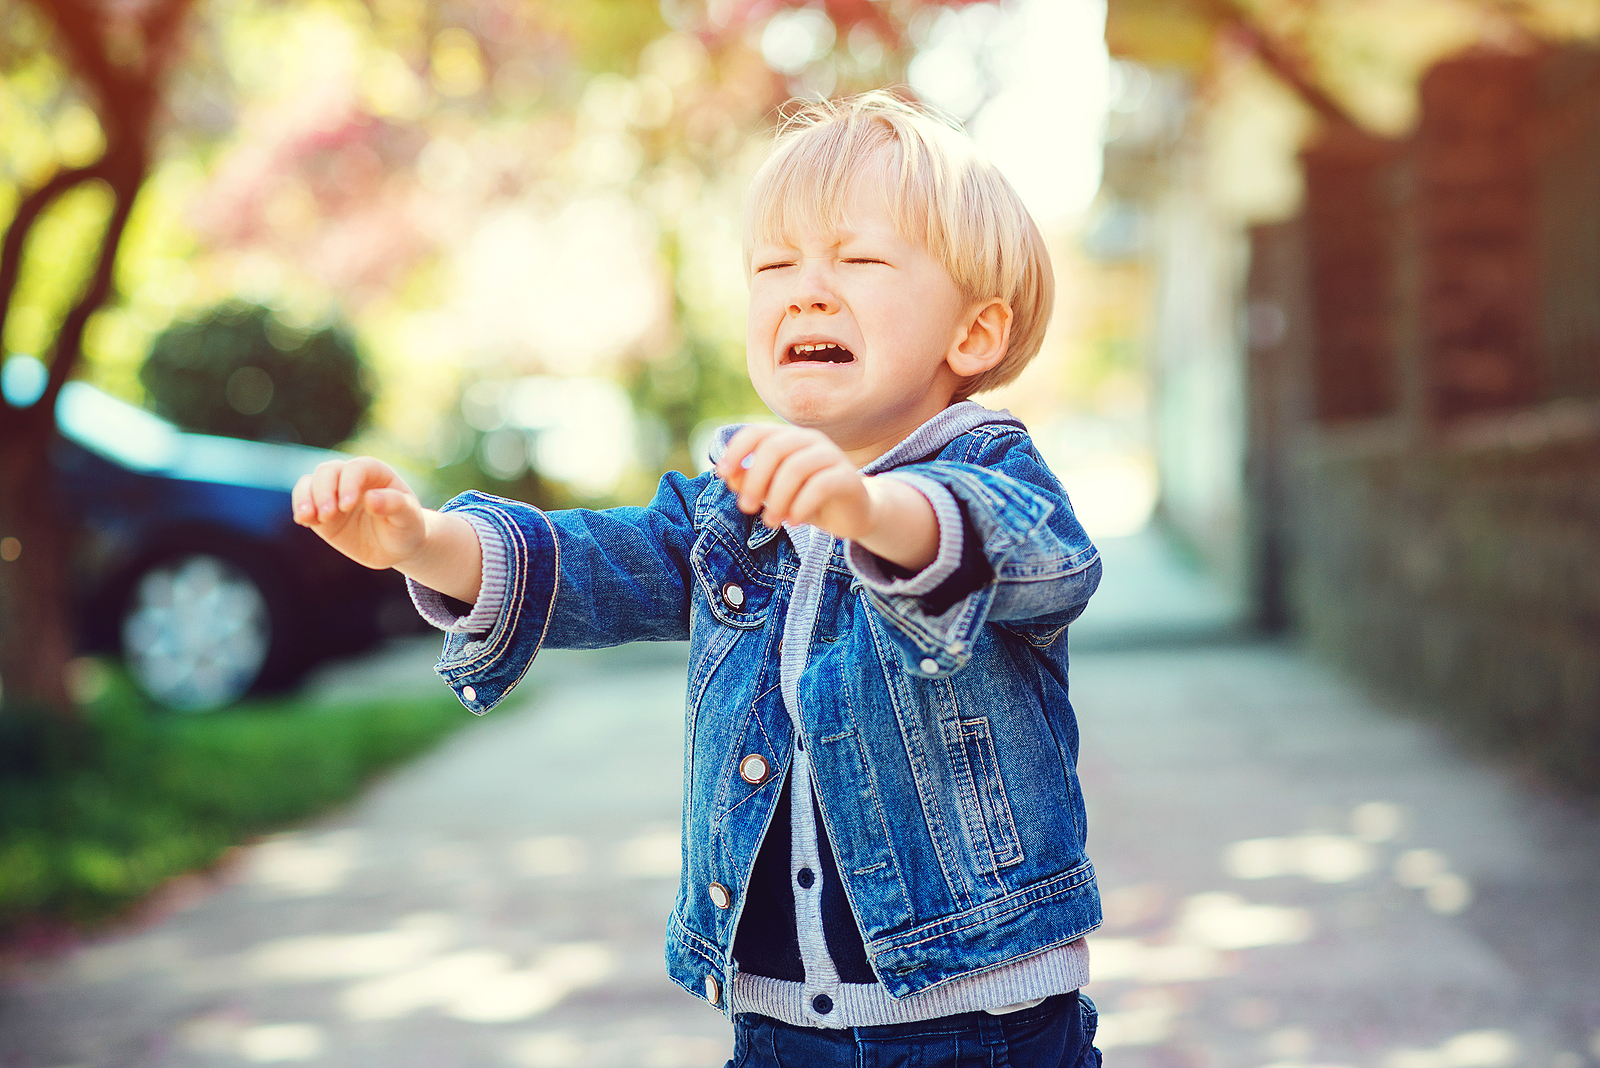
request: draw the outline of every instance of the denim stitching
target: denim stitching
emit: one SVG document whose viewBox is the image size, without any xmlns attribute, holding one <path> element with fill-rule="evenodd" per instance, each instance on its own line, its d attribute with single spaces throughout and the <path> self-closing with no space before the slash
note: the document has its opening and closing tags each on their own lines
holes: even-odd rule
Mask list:
<svg viewBox="0 0 1600 1068">
<path fill-rule="evenodd" d="M 892 677 L 886 667 L 890 651 L 883 648 L 877 621 L 868 616 L 868 628 L 878 654 L 879 669 L 884 672 L 886 686 L 900 736 L 911 768 L 919 804 L 922 810 L 946 886 L 958 906 L 965 908 L 971 905 L 964 886 L 958 884 L 952 873 L 955 853 L 941 810 L 929 786 L 927 757 L 921 746 L 916 743 L 917 732 L 906 723 L 902 697 L 898 688 L 906 684 L 904 674 L 900 672 L 898 678 Z"/>
<path fill-rule="evenodd" d="M 971 737 L 986 751 L 987 765 L 986 771 L 992 771 L 992 784 L 999 809 L 988 822 L 991 830 L 997 830 L 1009 837 L 1014 855 L 1002 861 L 999 851 L 995 851 L 996 868 L 1009 867 L 1021 862 L 1025 856 L 1016 828 L 993 740 L 990 720 L 986 717 L 963 721 L 974 726 L 982 724 L 981 735 L 975 728 Z"/>
<path fill-rule="evenodd" d="M 968 911 L 875 944 L 880 952 L 904 950 L 979 926 L 984 926 L 1001 917 L 1006 916 L 1068 893 L 1092 881 L 1094 877 L 1092 865 L 1086 860 L 1082 865 L 1042 884 L 1034 885 Z M 1056 944 L 1066 944 L 1099 927 L 1097 923 Z M 1041 951 L 1038 946 L 1020 956 L 1030 956 Z M 1052 885 L 1073 880 L 1066 885 Z M 1005 908 L 995 908 L 999 905 L 1009 906 Z"/>
</svg>

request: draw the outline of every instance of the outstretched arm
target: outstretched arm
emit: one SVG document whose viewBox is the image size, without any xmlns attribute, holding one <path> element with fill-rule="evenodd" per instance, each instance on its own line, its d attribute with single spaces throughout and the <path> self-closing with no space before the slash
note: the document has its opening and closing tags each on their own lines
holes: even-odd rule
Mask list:
<svg viewBox="0 0 1600 1068">
<path fill-rule="evenodd" d="M 476 531 L 462 516 L 423 508 L 416 495 L 387 464 L 367 456 L 347 461 L 326 461 L 296 483 L 292 497 L 295 522 L 312 530 L 341 553 L 372 569 L 394 568 L 422 585 L 471 604 L 477 599 L 482 578 L 482 552 Z"/>
</svg>

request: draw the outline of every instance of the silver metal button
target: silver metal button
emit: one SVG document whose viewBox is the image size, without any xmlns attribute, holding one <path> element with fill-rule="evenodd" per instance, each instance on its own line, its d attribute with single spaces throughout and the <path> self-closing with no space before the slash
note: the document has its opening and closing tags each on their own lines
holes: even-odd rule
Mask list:
<svg viewBox="0 0 1600 1068">
<path fill-rule="evenodd" d="M 765 781 L 770 773 L 770 766 L 765 757 L 760 754 L 750 754 L 742 759 L 739 766 L 740 776 L 748 783 L 752 785 L 758 785 Z"/>
<path fill-rule="evenodd" d="M 746 598 L 741 586 L 733 583 L 723 585 L 721 593 L 726 604 L 735 609 L 741 609 L 745 603 Z"/>
<path fill-rule="evenodd" d="M 726 910 L 731 906 L 732 900 L 731 894 L 727 887 L 717 882 L 712 882 L 708 887 L 708 894 L 713 904 L 720 910 Z"/>
<path fill-rule="evenodd" d="M 718 1004 L 720 999 L 720 984 L 716 978 L 708 975 L 705 979 L 705 989 L 707 1000 L 713 1005 Z"/>
<path fill-rule="evenodd" d="M 478 698 L 474 687 L 469 685 L 464 687 L 461 692 L 464 699 L 468 701 L 474 701 Z"/>
<path fill-rule="evenodd" d="M 935 674 L 940 669 L 938 664 L 933 658 L 926 658 L 921 661 L 920 666 L 921 670 L 926 674 Z"/>
</svg>

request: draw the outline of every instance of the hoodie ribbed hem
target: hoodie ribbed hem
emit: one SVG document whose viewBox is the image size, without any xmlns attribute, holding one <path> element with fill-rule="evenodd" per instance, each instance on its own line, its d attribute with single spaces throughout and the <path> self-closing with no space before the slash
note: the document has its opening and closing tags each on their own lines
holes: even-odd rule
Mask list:
<svg viewBox="0 0 1600 1068">
<path fill-rule="evenodd" d="M 730 994 L 730 1011 L 758 1013 L 797 1026 L 844 1028 L 916 1022 L 964 1012 L 1001 1010 L 1026 1002 L 1077 990 L 1089 981 L 1089 949 L 1082 937 L 1070 944 L 899 999 L 889 997 L 882 984 L 829 984 L 826 989 L 816 983 L 787 981 L 744 973 L 736 974 Z M 818 994 L 826 994 L 833 1006 L 827 1014 L 818 1014 L 813 1005 Z"/>
<path fill-rule="evenodd" d="M 482 554 L 482 576 L 478 597 L 469 614 L 459 615 L 451 610 L 444 595 L 407 577 L 407 586 L 416 609 L 427 622 L 439 629 L 448 632 L 484 633 L 493 629 L 508 596 L 509 586 L 508 552 L 505 537 L 489 520 L 469 512 L 458 513 L 472 526 L 478 537 Z"/>
<path fill-rule="evenodd" d="M 878 477 L 891 478 L 911 486 L 928 499 L 934 510 L 938 526 L 939 542 L 935 559 L 920 571 L 906 578 L 893 578 L 884 571 L 881 558 L 853 541 L 846 541 L 844 556 L 847 564 L 865 586 L 885 596 L 923 596 L 935 590 L 956 571 L 962 559 L 964 526 L 958 504 L 949 490 L 935 480 L 914 474 L 889 473 Z"/>
</svg>

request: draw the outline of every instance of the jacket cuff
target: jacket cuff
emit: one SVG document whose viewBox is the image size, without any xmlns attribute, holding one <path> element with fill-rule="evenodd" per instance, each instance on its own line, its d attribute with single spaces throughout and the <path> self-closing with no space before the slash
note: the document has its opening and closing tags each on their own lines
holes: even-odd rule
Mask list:
<svg viewBox="0 0 1600 1068">
<path fill-rule="evenodd" d="M 461 514 L 474 525 L 485 551 L 486 574 L 478 605 L 462 619 L 471 621 L 480 606 L 488 616 L 483 591 L 500 587 L 498 613 L 483 630 L 453 629 L 445 634 L 443 651 L 435 669 L 469 710 L 479 715 L 496 706 L 523 677 L 543 643 L 555 601 L 560 564 L 554 526 L 543 512 L 532 506 L 470 490 L 447 503 L 441 511 Z M 488 570 L 498 567 L 502 573 L 499 582 L 492 582 Z M 501 549 L 497 563 L 493 546 Z"/>
<path fill-rule="evenodd" d="M 463 511 L 458 513 L 472 526 L 478 538 L 482 555 L 482 576 L 478 597 L 467 614 L 462 614 L 454 607 L 463 604 L 408 577 L 406 581 L 414 607 L 428 623 L 445 632 L 479 634 L 488 632 L 494 626 L 509 595 L 508 545 L 505 538 L 494 525 L 482 516 Z"/>
<path fill-rule="evenodd" d="M 938 525 L 939 543 L 935 559 L 921 570 L 905 577 L 895 577 L 885 570 L 892 565 L 855 542 L 845 542 L 846 563 L 866 588 L 881 595 L 921 597 L 931 593 L 955 573 L 962 560 L 965 524 L 959 507 L 951 492 L 936 480 L 910 473 L 892 473 L 876 477 L 890 478 L 909 485 L 927 498 L 933 508 Z"/>
</svg>

